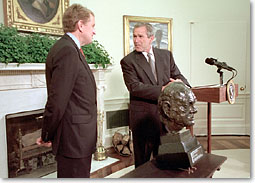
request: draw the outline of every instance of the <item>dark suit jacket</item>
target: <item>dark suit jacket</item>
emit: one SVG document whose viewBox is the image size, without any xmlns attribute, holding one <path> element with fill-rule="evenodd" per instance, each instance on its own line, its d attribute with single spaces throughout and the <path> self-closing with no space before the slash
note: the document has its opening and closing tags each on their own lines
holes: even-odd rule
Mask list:
<svg viewBox="0 0 255 183">
<path fill-rule="evenodd" d="M 46 77 L 48 97 L 47 103 L 45 108 L 42 132 L 42 140 L 46 142 L 51 140 L 53 143 L 53 153 L 69 157 L 76 158 L 85 157 L 92 154 L 95 151 L 97 135 L 97 112 L 96 89 L 96 85 L 93 74 L 90 69 L 84 57 L 73 40 L 68 35 L 64 35 L 51 49 L 48 55 L 46 63 Z"/>
<path fill-rule="evenodd" d="M 155 62 L 157 74 L 158 82 L 156 82 L 152 72 L 149 64 L 144 56 L 141 52 L 134 51 L 125 57 L 121 60 L 121 64 L 125 83 L 130 93 L 130 125 L 131 129 L 132 129 L 139 125 L 140 126 L 143 120 L 150 119 L 154 119 L 155 123 L 159 125 L 160 121 L 157 112 L 157 104 L 158 98 L 160 94 L 162 86 L 169 82 L 169 78 L 180 79 L 189 86 L 189 84 L 186 79 L 181 73 L 175 63 L 172 53 L 167 50 L 153 48 L 153 52 L 155 57 Z M 149 133 L 153 133 L 153 129 L 148 132 Z"/>
</svg>

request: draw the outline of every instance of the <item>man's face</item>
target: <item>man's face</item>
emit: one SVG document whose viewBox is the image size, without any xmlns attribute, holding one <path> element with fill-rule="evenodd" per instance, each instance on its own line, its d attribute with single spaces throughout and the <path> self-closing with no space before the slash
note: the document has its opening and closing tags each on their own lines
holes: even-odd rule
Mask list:
<svg viewBox="0 0 255 183">
<path fill-rule="evenodd" d="M 133 40 L 135 48 L 136 51 L 139 52 L 149 52 L 150 48 L 151 48 L 151 44 L 154 38 L 154 36 L 152 36 L 149 38 L 148 39 L 146 27 L 144 25 L 143 27 L 139 27 L 134 29 L 133 34 Z"/>
<path fill-rule="evenodd" d="M 92 15 L 90 15 L 90 18 L 88 22 L 84 24 L 83 23 L 82 30 L 83 30 L 82 35 L 82 40 L 83 40 L 81 44 L 82 45 L 86 45 L 91 43 L 94 35 L 95 35 L 95 17 Z"/>
</svg>

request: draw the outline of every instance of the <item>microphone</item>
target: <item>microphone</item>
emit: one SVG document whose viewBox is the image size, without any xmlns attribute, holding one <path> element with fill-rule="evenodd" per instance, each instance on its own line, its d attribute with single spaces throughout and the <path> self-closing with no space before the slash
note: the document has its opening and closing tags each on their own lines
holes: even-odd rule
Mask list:
<svg viewBox="0 0 255 183">
<path fill-rule="evenodd" d="M 220 62 L 216 60 L 218 59 L 210 58 L 206 58 L 205 63 L 209 64 L 210 65 L 214 65 L 218 67 L 220 69 L 225 69 L 230 71 L 235 70 L 235 69 L 227 65 L 226 62 Z"/>
</svg>

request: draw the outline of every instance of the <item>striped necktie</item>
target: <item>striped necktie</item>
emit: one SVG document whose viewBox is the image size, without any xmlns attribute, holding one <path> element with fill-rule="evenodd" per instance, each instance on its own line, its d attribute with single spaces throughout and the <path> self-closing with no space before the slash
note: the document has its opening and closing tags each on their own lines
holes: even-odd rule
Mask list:
<svg viewBox="0 0 255 183">
<path fill-rule="evenodd" d="M 83 56 L 85 57 L 85 55 L 81 47 L 80 50 Z"/>
<path fill-rule="evenodd" d="M 147 54 L 148 58 L 148 61 L 150 65 L 152 72 L 156 81 L 157 81 L 157 77 L 155 65 L 155 62 L 152 58 L 152 54 L 150 53 Z"/>
</svg>

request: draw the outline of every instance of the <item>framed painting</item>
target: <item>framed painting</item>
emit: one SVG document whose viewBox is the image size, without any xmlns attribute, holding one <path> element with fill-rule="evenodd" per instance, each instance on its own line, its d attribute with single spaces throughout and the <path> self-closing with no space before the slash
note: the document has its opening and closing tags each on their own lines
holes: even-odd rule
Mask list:
<svg viewBox="0 0 255 183">
<path fill-rule="evenodd" d="M 123 16 L 124 28 L 124 54 L 125 56 L 131 52 L 132 52 L 134 48 L 133 39 L 133 29 L 135 24 L 139 22 L 144 22 L 149 23 L 154 27 L 155 33 L 155 38 L 152 44 L 153 47 L 155 47 L 163 49 L 167 49 L 172 51 L 172 19 L 170 18 L 156 18 L 150 17 L 130 16 L 125 15 Z"/>
<path fill-rule="evenodd" d="M 10 26 L 16 27 L 18 30 L 28 32 L 35 32 L 54 35 L 63 35 L 62 24 L 62 19 L 64 12 L 69 6 L 69 0 L 3 0 L 4 6 L 4 17 L 5 25 Z"/>
</svg>

